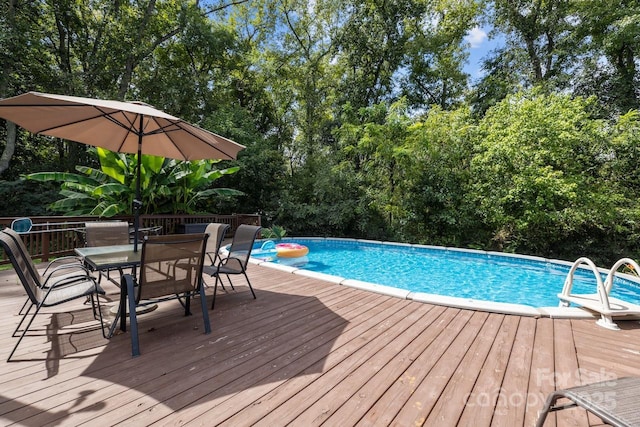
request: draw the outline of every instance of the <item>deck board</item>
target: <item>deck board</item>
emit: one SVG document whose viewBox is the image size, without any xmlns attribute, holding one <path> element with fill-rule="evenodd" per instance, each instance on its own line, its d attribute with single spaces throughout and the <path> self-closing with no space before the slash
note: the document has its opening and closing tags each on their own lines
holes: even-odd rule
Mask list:
<svg viewBox="0 0 640 427">
<path fill-rule="evenodd" d="M 504 319 L 503 315 L 490 314 L 461 361 L 453 375 L 456 380 L 448 382 L 442 394 L 423 424 L 430 425 L 458 425 L 460 417 L 468 401 L 465 397 L 470 395 L 481 372 L 487 361 L 493 343 Z M 475 421 L 473 425 L 479 425 Z"/>
<path fill-rule="evenodd" d="M 640 373 L 640 323 L 631 321 L 620 322 L 621 331 L 611 331 L 598 327 L 594 321 L 522 317 L 423 304 L 359 290 L 254 265 L 248 270 L 258 297 L 255 301 L 244 283 L 238 279 L 235 290 L 219 291 L 215 310 L 209 311 L 213 333 L 205 336 L 198 303 L 192 305 L 193 315 L 186 317 L 178 303 L 163 303 L 154 311 L 139 317 L 141 357 L 131 358 L 129 336 L 126 332 L 105 341 L 98 330 L 87 330 L 90 312 L 84 304 L 73 303 L 60 307 L 73 315 L 50 309 L 36 320 L 39 335 L 26 337 L 16 354 L 21 361 L 9 363 L 4 362 L 16 339 L 10 336 L 25 296 L 11 271 L 0 272 L 0 425 L 224 425 L 233 426 L 256 425 L 342 426 L 425 425 L 532 426 L 546 397 L 554 389 Z M 603 423 L 580 408 L 549 415 L 546 426 L 560 425 L 597 426 Z M 112 298 L 117 298 L 117 287 L 105 284 Z"/>
<path fill-rule="evenodd" d="M 529 317 L 512 316 L 517 320 L 515 333 L 509 332 L 504 341 L 499 344 L 504 347 L 499 354 L 499 361 L 493 362 L 498 364 L 498 374 L 503 367 L 502 382 L 496 390 L 495 405 L 492 420 L 492 425 L 524 425 L 525 414 L 527 409 L 526 404 L 529 393 L 529 380 L 533 357 L 535 350 L 534 344 L 537 320 Z M 488 390 L 481 388 L 476 388 L 475 392 L 479 397 Z M 466 414 L 469 419 L 473 419 L 473 410 Z M 477 398 L 476 402 L 480 406 L 483 400 Z M 489 388 L 489 392 L 494 390 Z"/>
</svg>

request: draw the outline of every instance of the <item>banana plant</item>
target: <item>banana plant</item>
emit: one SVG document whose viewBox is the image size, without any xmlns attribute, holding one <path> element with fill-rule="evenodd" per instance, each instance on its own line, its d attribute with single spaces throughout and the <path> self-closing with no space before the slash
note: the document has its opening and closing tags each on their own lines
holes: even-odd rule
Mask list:
<svg viewBox="0 0 640 427">
<path fill-rule="evenodd" d="M 60 194 L 64 197 L 49 206 L 51 210 L 68 215 L 96 215 L 102 217 L 111 217 L 115 215 L 132 213 L 132 203 L 135 195 L 137 156 L 113 152 L 100 148 L 91 148 L 97 154 L 100 165 L 100 169 L 83 166 L 76 166 L 77 173 L 53 172 L 43 172 L 26 175 L 25 179 L 43 182 L 52 181 L 61 182 Z M 237 167 L 220 170 L 212 169 L 217 161 L 207 160 L 184 162 L 153 156 L 143 155 L 141 161 L 141 188 L 144 213 L 195 213 L 197 209 L 197 202 L 212 195 L 223 196 L 234 196 L 244 194 L 236 190 L 221 188 L 204 188 L 223 175 L 236 173 Z"/>
<path fill-rule="evenodd" d="M 213 169 L 218 160 L 205 160 L 185 162 L 171 159 L 166 159 L 161 172 L 155 181 L 149 184 L 155 187 L 147 202 L 154 213 L 182 213 L 193 214 L 198 212 L 198 203 L 209 197 L 226 197 L 242 195 L 242 191 L 226 188 L 209 188 L 211 183 L 223 176 L 238 172 L 239 167 L 234 167 L 223 169 Z"/>
</svg>

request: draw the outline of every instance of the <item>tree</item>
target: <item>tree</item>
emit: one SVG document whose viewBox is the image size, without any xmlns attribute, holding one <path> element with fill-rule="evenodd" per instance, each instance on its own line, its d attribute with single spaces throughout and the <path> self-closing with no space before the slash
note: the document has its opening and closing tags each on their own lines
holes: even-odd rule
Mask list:
<svg viewBox="0 0 640 427">
<path fill-rule="evenodd" d="M 0 98 L 5 98 L 48 81 L 48 55 L 39 40 L 40 31 L 39 22 L 42 13 L 35 2 L 23 2 L 15 0 L 5 0 L 0 3 L 2 12 L 0 18 Z M 6 132 L 0 131 L 0 138 L 6 142 L 0 157 L 0 175 L 7 170 L 16 150 L 16 144 L 19 136 L 19 132 L 15 124 L 6 121 Z"/>
<path fill-rule="evenodd" d="M 602 121 L 591 119 L 589 111 L 595 100 L 573 99 L 565 95 L 543 95 L 539 89 L 510 96 L 489 110 L 479 125 L 479 148 L 471 163 L 471 184 L 468 196 L 470 205 L 477 205 L 477 214 L 493 233 L 493 243 L 500 249 L 556 256 L 569 238 L 579 236 L 584 239 L 584 230 L 603 229 L 612 226 L 619 193 L 606 185 L 600 174 L 607 157 L 608 150 L 605 144 L 605 125 Z"/>
<path fill-rule="evenodd" d="M 344 9 L 346 17 L 338 32 L 335 57 L 341 76 L 339 103 L 348 102 L 356 108 L 370 106 L 384 101 L 391 102 L 404 96 L 412 108 L 424 109 L 431 105 L 439 105 L 446 109 L 459 101 L 467 83 L 467 77 L 462 70 L 466 57 L 463 40 L 467 32 L 475 25 L 479 6 L 477 2 L 444 0 L 425 2 L 411 0 L 393 1 L 367 1 L 355 0 Z"/>
<path fill-rule="evenodd" d="M 485 231 L 479 224 L 473 206 L 468 205 L 467 194 L 471 182 L 470 166 L 474 153 L 474 146 L 477 142 L 477 130 L 468 107 L 462 107 L 449 111 L 434 106 L 425 116 L 411 125 L 408 130 L 407 144 L 410 155 L 405 157 L 408 161 L 401 166 L 406 169 L 406 181 L 403 192 L 405 208 L 408 214 L 403 236 L 407 240 L 439 245 L 460 247 L 482 245 L 486 238 Z"/>
<path fill-rule="evenodd" d="M 344 162 L 350 163 L 365 199 L 372 209 L 385 219 L 389 228 L 399 232 L 406 220 L 405 191 L 407 187 L 407 164 L 413 153 L 408 148 L 406 142 L 409 125 L 411 121 L 407 113 L 407 107 L 404 99 L 389 106 L 383 103 L 367 108 L 360 108 L 355 115 L 349 109 L 345 109 L 344 122 L 337 134 L 341 145 Z"/>
<path fill-rule="evenodd" d="M 552 88 L 561 88 L 565 87 L 573 68 L 572 64 L 578 53 L 577 48 L 579 44 L 571 35 L 575 27 L 575 21 L 571 18 L 575 13 L 574 1 L 569 0 L 494 0 L 493 26 L 506 35 L 506 49 L 518 53 L 510 57 L 517 60 L 512 63 L 512 72 L 521 75 L 521 83 L 528 86 L 547 84 Z M 505 55 L 502 51 L 498 55 Z"/>
<path fill-rule="evenodd" d="M 376 0 L 354 0 L 344 6 L 344 22 L 339 28 L 336 35 L 336 50 L 335 55 L 340 74 L 340 87 L 338 103 L 342 104 L 348 101 L 354 108 L 368 107 L 384 101 L 391 101 L 399 93 L 394 86 L 396 74 L 402 66 L 409 36 L 407 32 L 407 23 L 423 15 L 424 9 L 411 0 L 388 1 Z"/>
<path fill-rule="evenodd" d="M 409 105 L 415 108 L 425 108 L 431 105 L 437 105 L 444 109 L 449 109 L 460 103 L 467 86 L 467 76 L 463 71 L 464 63 L 468 57 L 464 39 L 469 30 L 477 24 L 480 3 L 472 0 L 440 0 L 426 3 L 415 2 L 418 4 L 432 5 L 424 11 L 422 15 L 409 20 L 407 45 L 405 49 L 405 63 L 408 69 L 405 77 L 401 79 L 403 83 L 402 95 L 407 98 Z"/>
<path fill-rule="evenodd" d="M 515 52 L 508 49 L 499 49 L 483 62 L 482 68 L 485 73 L 476 84 L 472 88 L 467 97 L 467 102 L 470 106 L 475 117 L 482 118 L 488 109 L 502 100 L 510 94 L 514 94 L 522 89 L 520 73 L 513 71 L 518 70 L 519 66 L 518 52 Z"/>
<path fill-rule="evenodd" d="M 626 114 L 630 109 L 640 109 L 640 72 L 637 65 L 640 61 L 640 5 L 637 1 L 619 0 L 602 0 L 591 2 L 579 2 L 577 13 L 580 24 L 576 30 L 577 36 L 583 38 L 589 53 L 579 80 L 578 93 L 598 96 L 604 109 L 614 115 Z"/>
</svg>

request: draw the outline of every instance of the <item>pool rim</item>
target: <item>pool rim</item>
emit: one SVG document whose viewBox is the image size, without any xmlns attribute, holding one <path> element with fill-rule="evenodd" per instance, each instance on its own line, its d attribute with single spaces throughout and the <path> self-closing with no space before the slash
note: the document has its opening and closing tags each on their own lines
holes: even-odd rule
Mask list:
<svg viewBox="0 0 640 427">
<path fill-rule="evenodd" d="M 283 265 L 256 258 L 250 257 L 249 262 L 255 265 L 312 278 L 327 282 L 412 301 L 456 308 L 520 316 L 577 319 L 598 319 L 601 315 L 579 307 L 534 307 L 522 304 L 498 302 L 440 295 L 421 292 L 415 292 L 384 285 L 322 273 L 312 271 L 297 267 Z M 443 246 L 428 245 L 354 238 L 324 237 L 309 237 L 298 236 L 279 239 L 257 239 L 256 243 L 273 240 L 293 241 L 297 240 L 338 241 L 410 247 L 463 252 L 523 259 L 541 262 L 558 264 L 571 267 L 574 262 L 528 255 Z M 632 315 L 619 318 L 620 320 L 635 319 Z M 597 269 L 606 274 L 608 270 L 601 268 Z M 619 274 L 623 277 L 629 275 Z"/>
</svg>

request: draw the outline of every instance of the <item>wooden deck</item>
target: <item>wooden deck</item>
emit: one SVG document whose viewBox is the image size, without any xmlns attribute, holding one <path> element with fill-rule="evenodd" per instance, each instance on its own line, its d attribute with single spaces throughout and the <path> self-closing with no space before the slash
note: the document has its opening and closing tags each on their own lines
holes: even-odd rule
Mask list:
<svg viewBox="0 0 640 427">
<path fill-rule="evenodd" d="M 25 338 L 17 353 L 18 362 L 4 362 L 16 339 L 10 336 L 18 319 L 17 314 L 25 295 L 12 272 L 0 272 L 0 425 L 173 425 L 352 426 L 456 426 L 532 426 L 547 394 L 555 389 L 640 373 L 640 325 L 636 322 L 621 322 L 622 331 L 609 331 L 596 326 L 593 320 L 558 320 L 486 313 L 424 304 L 384 296 L 252 265 L 249 272 L 258 297 L 255 301 L 239 278 L 236 292 L 219 292 L 211 319 L 213 333 L 205 336 L 199 311 L 185 319 L 177 302 L 162 303 L 156 311 L 140 317 L 142 356 L 131 359 L 129 334 L 119 334 L 107 342 L 96 329 L 85 331 L 90 314 L 86 306 L 70 304 L 59 308 L 73 312 L 43 315 L 38 319 L 39 335 Z M 601 426 L 600 420 L 575 407 L 550 416 L 545 425 Z"/>
</svg>

